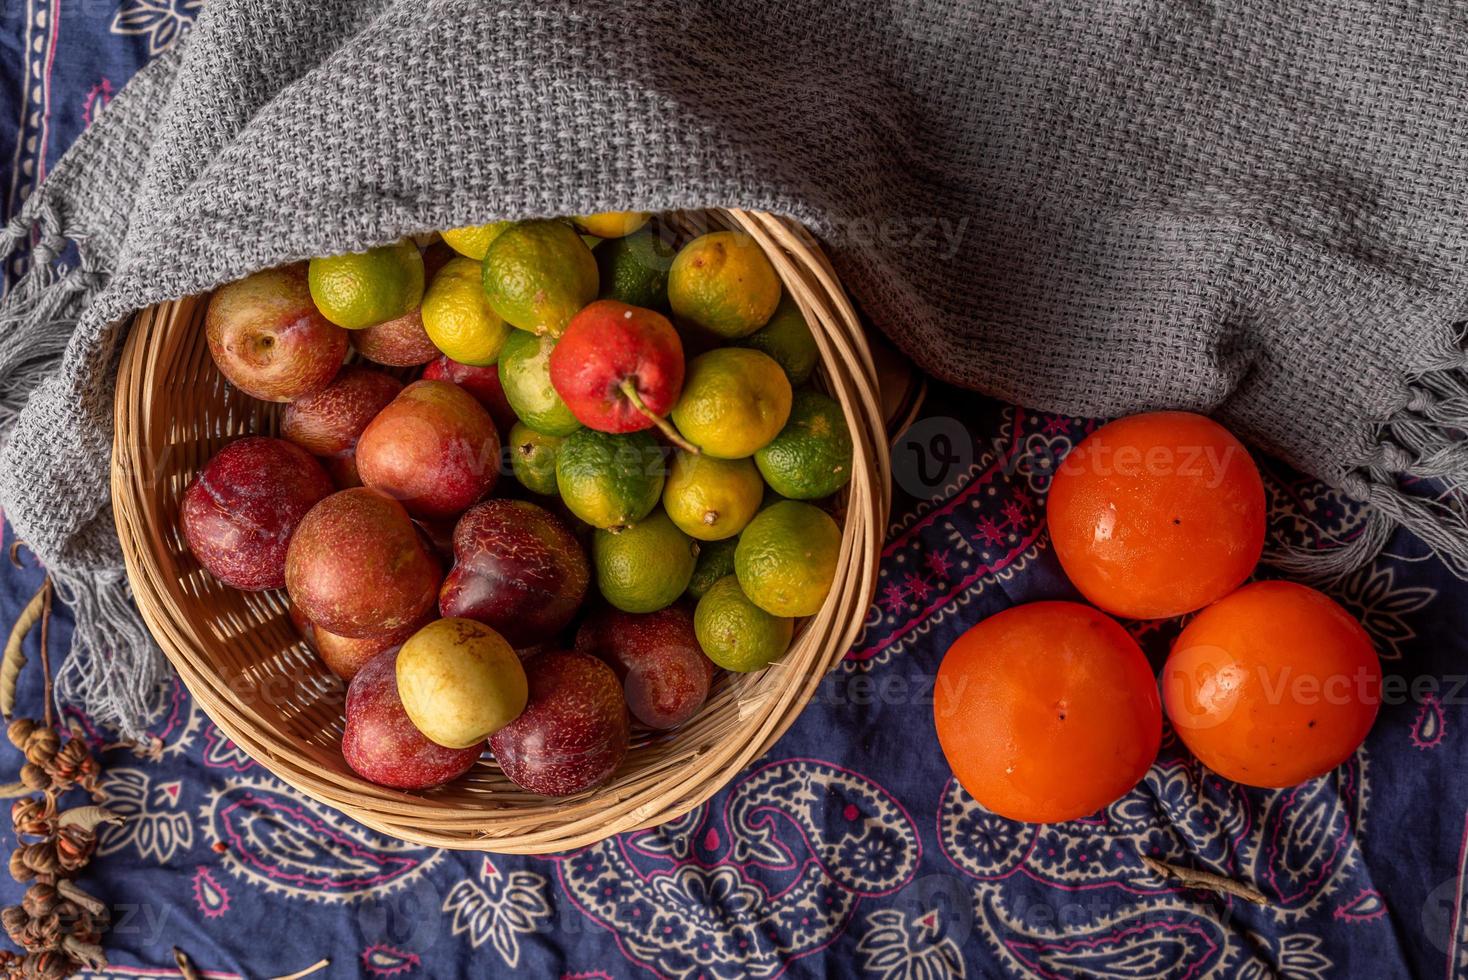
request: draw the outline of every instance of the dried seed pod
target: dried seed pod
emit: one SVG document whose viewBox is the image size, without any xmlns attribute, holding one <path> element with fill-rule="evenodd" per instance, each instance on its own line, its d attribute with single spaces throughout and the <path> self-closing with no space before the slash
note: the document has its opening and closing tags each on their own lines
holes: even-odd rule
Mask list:
<svg viewBox="0 0 1468 980">
<path fill-rule="evenodd" d="M 37 876 L 54 876 L 62 869 L 58 854 L 60 839 L 59 835 L 55 846 L 49 842 L 40 842 L 22 845 L 16 849 L 26 866 L 30 868 Z"/>
<path fill-rule="evenodd" d="M 7 737 L 16 748 L 24 750 L 27 739 L 37 726 L 33 719 L 23 718 L 17 718 L 10 722 L 7 728 Z"/>
<path fill-rule="evenodd" d="M 31 919 L 30 915 L 21 906 L 13 905 L 0 910 L 0 924 L 12 941 L 19 945 L 23 945 L 22 939 Z"/>
<path fill-rule="evenodd" d="M 52 823 L 46 804 L 36 797 L 21 797 L 12 802 L 11 817 L 13 826 L 18 834 L 41 836 L 50 835 Z"/>
<path fill-rule="evenodd" d="M 25 894 L 22 901 L 22 907 L 27 914 L 34 918 L 49 915 L 53 913 L 61 914 L 64 910 L 58 907 L 64 904 L 62 897 L 54 886 L 50 884 L 39 882 L 31 885 Z"/>
<path fill-rule="evenodd" d="M 51 783 L 51 778 L 43 768 L 32 763 L 27 763 L 20 768 L 20 779 L 22 784 L 32 791 L 38 791 L 48 788 Z"/>
<path fill-rule="evenodd" d="M 69 873 L 78 869 L 88 862 L 95 850 L 97 842 L 96 836 L 93 832 L 77 826 L 59 827 L 56 833 L 54 847 L 51 852 L 57 863 L 59 870 Z M 38 873 L 44 873 L 37 867 Z"/>
<path fill-rule="evenodd" d="M 26 863 L 22 849 L 18 848 L 11 853 L 9 860 L 9 871 L 13 879 L 22 883 L 32 880 L 35 876 L 35 872 Z"/>
<path fill-rule="evenodd" d="M 80 964 L 62 952 L 50 950 L 28 954 L 20 963 L 20 976 L 26 980 L 62 980 L 71 976 L 79 970 Z"/>
<path fill-rule="evenodd" d="M 24 749 L 28 760 L 38 765 L 44 766 L 59 750 L 61 744 L 59 735 L 55 730 L 47 728 L 35 728 L 26 738 Z"/>
<path fill-rule="evenodd" d="M 84 742 L 73 738 L 60 747 L 45 767 L 58 788 L 67 789 L 81 776 L 85 775 L 89 768 L 90 754 Z"/>
</svg>

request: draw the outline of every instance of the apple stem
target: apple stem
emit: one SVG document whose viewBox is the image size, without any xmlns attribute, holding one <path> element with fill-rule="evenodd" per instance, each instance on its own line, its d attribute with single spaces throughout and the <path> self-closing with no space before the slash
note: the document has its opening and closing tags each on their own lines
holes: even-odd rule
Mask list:
<svg viewBox="0 0 1468 980">
<path fill-rule="evenodd" d="M 683 451 L 693 455 L 699 455 L 700 449 L 685 438 L 664 418 L 651 411 L 640 397 L 631 379 L 627 378 L 620 383 L 619 389 L 628 399 L 635 409 L 652 421 L 673 444 Z"/>
</svg>

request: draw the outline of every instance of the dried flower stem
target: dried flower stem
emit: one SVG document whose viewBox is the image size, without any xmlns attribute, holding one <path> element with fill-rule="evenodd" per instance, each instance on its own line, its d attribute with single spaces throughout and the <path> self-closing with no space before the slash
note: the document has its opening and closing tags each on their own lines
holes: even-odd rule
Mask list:
<svg viewBox="0 0 1468 980">
<path fill-rule="evenodd" d="M 300 980 L 305 977 L 316 973 L 326 968 L 331 964 L 329 959 L 324 958 L 316 963 L 300 971 L 291 974 L 273 978 L 270 980 Z"/>
<path fill-rule="evenodd" d="M 202 980 L 201 976 L 186 953 L 180 947 L 174 946 L 172 950 L 175 962 L 184 980 Z"/>
<path fill-rule="evenodd" d="M 1187 886 L 1201 888 L 1229 895 L 1259 905 L 1270 905 L 1270 901 L 1263 893 L 1252 887 L 1210 872 L 1182 867 L 1141 854 L 1141 860 L 1147 868 L 1162 878 L 1176 880 Z"/>
</svg>

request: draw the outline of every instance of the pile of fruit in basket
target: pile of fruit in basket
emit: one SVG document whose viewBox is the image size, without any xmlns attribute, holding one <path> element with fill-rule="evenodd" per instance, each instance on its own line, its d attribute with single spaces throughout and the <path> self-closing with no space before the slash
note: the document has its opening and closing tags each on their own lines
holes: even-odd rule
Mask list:
<svg viewBox="0 0 1468 980">
<path fill-rule="evenodd" d="M 1319 591 L 1290 581 L 1248 583 L 1262 554 L 1267 518 L 1263 481 L 1246 448 L 1219 423 L 1187 412 L 1155 412 L 1117 420 L 1095 430 L 1065 457 L 1054 476 L 1046 504 L 1051 542 L 1067 577 L 1090 604 L 1048 600 L 1012 607 L 976 625 L 956 641 L 944 657 L 935 686 L 934 717 L 941 746 L 961 785 L 988 809 L 1014 819 L 1044 823 L 1085 818 L 1122 797 L 1144 778 L 1159 752 L 1164 711 L 1175 732 L 1201 763 L 1228 780 L 1259 787 L 1287 787 L 1330 772 L 1357 750 L 1376 717 L 1382 694 L 1382 670 L 1367 632 L 1345 609 Z M 1189 615 L 1162 669 L 1160 704 L 1157 679 L 1140 645 L 1113 616 L 1144 623 Z"/>
<path fill-rule="evenodd" d="M 841 406 L 810 386 L 819 351 L 808 325 L 757 242 L 738 231 L 715 230 L 681 242 L 668 223 L 638 212 L 453 228 L 421 246 L 413 240 L 260 272 L 216 290 L 206 313 L 207 344 L 222 374 L 256 399 L 283 403 L 278 438 L 251 435 L 230 443 L 204 465 L 182 495 L 180 520 L 185 541 L 204 568 L 229 587 L 287 590 L 292 616 L 328 668 L 347 681 L 344 758 L 362 777 L 395 788 L 422 789 L 457 778 L 488 748 L 508 778 L 530 792 L 562 796 L 595 787 L 610 777 L 629 747 L 633 720 L 655 731 L 677 728 L 702 707 L 720 671 L 761 670 L 787 652 L 798 620 L 819 611 L 835 577 L 842 538 L 832 498 L 851 478 L 853 444 Z"/>
</svg>

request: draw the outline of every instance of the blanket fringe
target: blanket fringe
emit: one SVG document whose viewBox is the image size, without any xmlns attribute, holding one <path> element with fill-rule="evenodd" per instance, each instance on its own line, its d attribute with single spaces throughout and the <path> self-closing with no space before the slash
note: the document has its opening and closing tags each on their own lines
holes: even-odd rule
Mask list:
<svg viewBox="0 0 1468 980">
<path fill-rule="evenodd" d="M 6 432 L 33 392 L 59 368 L 82 311 L 101 287 L 101 277 L 91 265 L 84 236 L 69 232 L 42 185 L 0 233 L 0 262 L 30 244 L 29 269 L 0 301 L 0 432 Z M 125 739 L 138 739 L 156 708 L 168 666 L 133 605 L 124 569 L 80 570 L 38 548 L 37 557 L 45 564 L 60 597 L 73 614 L 72 648 L 56 675 L 57 698 L 80 705 L 94 722 L 116 730 Z M 78 264 L 68 269 L 57 262 L 70 240 L 77 244 Z"/>
<path fill-rule="evenodd" d="M 1371 458 L 1360 470 L 1348 475 L 1342 489 L 1367 506 L 1366 522 L 1358 535 L 1334 548 L 1314 551 L 1289 546 L 1269 554 L 1265 561 L 1282 571 L 1319 582 L 1333 582 L 1368 563 L 1384 549 L 1398 527 L 1406 528 L 1423 541 L 1455 576 L 1468 580 L 1468 437 L 1468 357 L 1459 352 L 1454 365 L 1421 374 L 1410 388 L 1406 405 L 1380 426 L 1380 438 Z"/>
<path fill-rule="evenodd" d="M 123 740 L 143 740 L 149 720 L 157 713 L 161 691 L 171 672 L 165 659 L 148 632 L 133 602 L 124 572 L 73 573 L 50 570 L 59 598 L 70 607 L 75 622 L 71 649 L 56 677 L 55 690 L 60 701 L 81 705 L 93 722 L 116 731 Z"/>
</svg>

